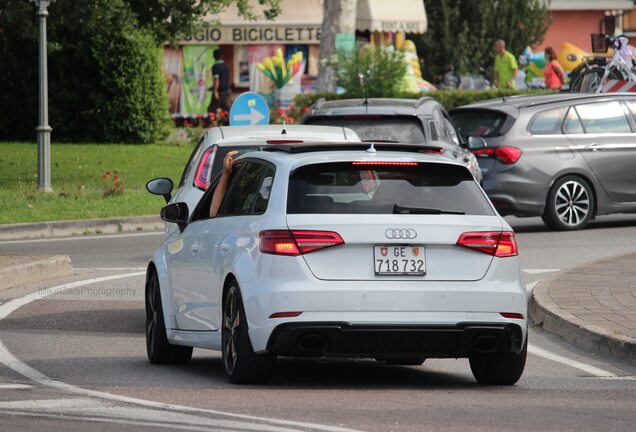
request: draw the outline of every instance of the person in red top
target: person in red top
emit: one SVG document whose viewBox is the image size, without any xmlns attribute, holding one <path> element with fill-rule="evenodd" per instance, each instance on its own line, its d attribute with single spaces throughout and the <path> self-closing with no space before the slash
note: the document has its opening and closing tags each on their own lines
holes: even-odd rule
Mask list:
<svg viewBox="0 0 636 432">
<path fill-rule="evenodd" d="M 546 66 L 544 70 L 544 78 L 546 87 L 550 89 L 560 89 L 563 85 L 565 81 L 565 73 L 563 69 L 557 59 L 557 55 L 552 47 L 547 47 L 545 50 Z"/>
</svg>

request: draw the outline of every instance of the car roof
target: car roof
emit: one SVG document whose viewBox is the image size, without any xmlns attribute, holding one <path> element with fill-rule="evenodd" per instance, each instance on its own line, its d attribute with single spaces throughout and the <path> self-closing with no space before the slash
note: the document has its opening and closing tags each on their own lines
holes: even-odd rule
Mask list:
<svg viewBox="0 0 636 432">
<path fill-rule="evenodd" d="M 492 109 L 502 111 L 517 117 L 520 110 L 526 108 L 564 102 L 597 101 L 614 100 L 629 96 L 636 96 L 630 93 L 606 93 L 602 94 L 561 92 L 557 93 L 529 94 L 505 97 L 505 99 L 497 98 L 480 101 L 450 110 L 451 113 L 463 110 L 478 109 Z"/>
<path fill-rule="evenodd" d="M 206 132 L 206 139 L 212 144 L 216 144 L 221 146 L 234 145 L 252 145 L 270 140 L 298 140 L 323 141 L 327 140 L 332 141 L 344 141 L 359 142 L 360 140 L 356 133 L 352 130 L 344 127 L 322 126 L 298 125 L 262 125 L 260 126 L 227 126 L 210 128 Z"/>
<path fill-rule="evenodd" d="M 401 151 L 398 146 L 395 150 L 391 150 L 389 146 L 383 146 L 374 153 L 367 152 L 367 147 L 361 146 L 360 149 L 352 149 L 346 146 L 341 150 L 336 150 L 326 145 L 322 145 L 327 150 L 322 150 L 318 144 L 314 150 L 305 152 L 271 151 L 257 151 L 244 154 L 237 161 L 243 159 L 256 158 L 268 161 L 291 170 L 299 166 L 318 163 L 325 163 L 355 161 L 372 162 L 383 161 L 406 162 L 427 162 L 444 164 L 465 167 L 463 164 L 447 159 L 435 154 L 428 154 L 409 151 Z M 418 147 L 423 146 L 407 145 L 403 146 Z"/>
<path fill-rule="evenodd" d="M 305 116 L 305 118 L 320 116 L 367 115 L 403 115 L 430 114 L 434 106 L 439 106 L 439 102 L 431 97 L 423 97 L 419 99 L 391 98 L 369 98 L 365 104 L 365 99 L 346 99 L 326 101 L 325 99 L 321 99 L 312 106 Z"/>
</svg>

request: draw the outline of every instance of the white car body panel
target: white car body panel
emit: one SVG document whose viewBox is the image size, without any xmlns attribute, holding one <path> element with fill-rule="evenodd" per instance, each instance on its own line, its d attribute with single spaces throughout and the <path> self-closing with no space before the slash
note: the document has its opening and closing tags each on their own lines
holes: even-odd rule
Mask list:
<svg viewBox="0 0 636 432">
<path fill-rule="evenodd" d="M 328 218 L 334 215 L 286 215 L 288 174 L 299 166 L 323 162 L 388 160 L 449 163 L 433 156 L 394 152 L 363 153 L 358 150 L 291 155 L 278 152 L 260 152 L 248 154 L 238 159 L 258 158 L 274 165 L 276 169 L 267 211 L 262 215 L 251 215 L 203 220 L 189 224 L 182 234 L 177 228 L 168 232 L 165 241 L 152 257 L 152 263 L 158 272 L 166 326 L 170 343 L 218 350 L 221 346 L 220 322 L 223 287 L 228 277 L 235 277 L 240 287 L 248 322 L 249 336 L 255 352 L 266 352 L 269 337 L 279 324 L 292 322 L 345 322 L 351 324 L 408 324 L 511 323 L 520 327 L 524 340 L 527 334 L 527 301 L 517 256 L 500 258 L 452 245 L 463 231 L 513 231 L 500 215 L 486 216 L 428 215 L 371 215 L 337 215 L 337 220 Z M 384 278 L 373 275 L 371 249 L 364 245 L 366 252 L 355 249 L 356 243 L 388 243 L 382 235 L 385 225 L 410 226 L 417 225 L 421 240 L 430 251 L 427 276 L 419 278 Z M 301 229 L 333 230 L 340 233 L 353 251 L 328 257 L 329 249 L 295 257 L 264 254 L 259 251 L 259 231 L 283 229 Z M 269 318 L 274 312 L 303 311 L 295 318 Z M 199 236 L 204 239 L 195 255 L 192 251 L 193 240 L 188 236 Z M 523 314 L 523 318 L 503 318 L 502 312 Z M 465 271 L 460 279 L 450 276 L 454 271 Z M 367 253 L 369 267 L 365 268 L 362 256 Z M 328 278 L 321 274 L 330 268 Z M 458 266 L 457 259 L 468 264 Z"/>
</svg>

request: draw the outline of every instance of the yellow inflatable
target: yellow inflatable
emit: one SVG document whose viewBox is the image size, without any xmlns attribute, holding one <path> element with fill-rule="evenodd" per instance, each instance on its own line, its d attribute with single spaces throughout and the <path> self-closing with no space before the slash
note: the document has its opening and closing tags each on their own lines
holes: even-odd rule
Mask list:
<svg viewBox="0 0 636 432">
<path fill-rule="evenodd" d="M 595 54 L 587 52 L 570 43 L 562 43 L 561 49 L 557 56 L 557 60 L 566 72 L 570 72 L 580 64 L 582 63 L 584 57 L 592 56 L 596 55 Z"/>
<path fill-rule="evenodd" d="M 405 56 L 408 66 L 406 76 L 406 81 L 405 90 L 416 92 L 420 91 L 425 92 L 436 90 L 436 87 L 427 81 L 423 79 L 415 44 L 410 40 L 406 40 L 402 43 L 402 39 L 396 38 L 396 40 L 404 51 Z M 401 34 L 399 31 L 397 34 Z"/>
</svg>

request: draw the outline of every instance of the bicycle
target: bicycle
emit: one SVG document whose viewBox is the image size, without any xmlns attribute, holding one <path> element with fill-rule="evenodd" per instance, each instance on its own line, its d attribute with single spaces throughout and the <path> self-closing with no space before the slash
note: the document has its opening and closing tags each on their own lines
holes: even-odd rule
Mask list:
<svg viewBox="0 0 636 432">
<path fill-rule="evenodd" d="M 615 37 L 598 34 L 592 34 L 592 46 L 594 52 L 606 52 L 610 47 L 614 49 L 613 55 L 609 63 L 607 57 L 600 56 L 584 58 L 584 62 L 572 72 L 571 85 L 571 90 L 575 91 L 595 93 L 601 93 L 606 83 L 610 80 L 619 80 L 636 82 L 636 74 L 633 66 L 633 60 L 634 54 L 633 50 L 628 44 L 628 38 L 622 35 Z"/>
</svg>

